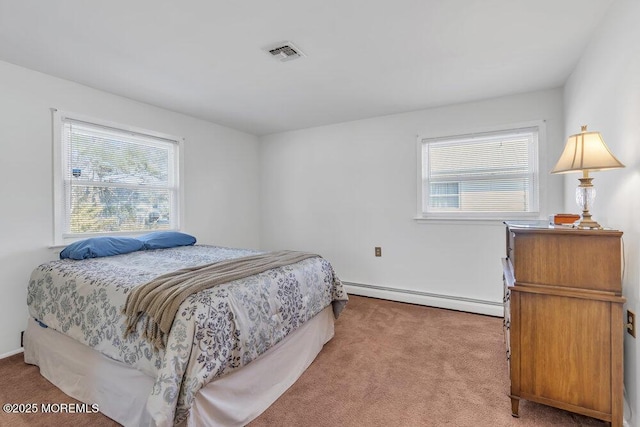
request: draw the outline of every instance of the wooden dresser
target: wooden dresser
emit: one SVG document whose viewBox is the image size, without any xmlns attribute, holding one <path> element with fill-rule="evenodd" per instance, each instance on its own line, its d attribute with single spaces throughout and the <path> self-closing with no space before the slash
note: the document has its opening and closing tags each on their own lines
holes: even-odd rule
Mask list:
<svg viewBox="0 0 640 427">
<path fill-rule="evenodd" d="M 503 260 L 505 317 L 504 324 L 511 385 L 512 415 L 518 417 L 519 399 L 525 399 L 611 422 L 614 427 L 622 426 L 623 414 L 623 304 L 621 276 L 621 231 L 563 229 L 507 223 L 506 256 Z"/>
</svg>

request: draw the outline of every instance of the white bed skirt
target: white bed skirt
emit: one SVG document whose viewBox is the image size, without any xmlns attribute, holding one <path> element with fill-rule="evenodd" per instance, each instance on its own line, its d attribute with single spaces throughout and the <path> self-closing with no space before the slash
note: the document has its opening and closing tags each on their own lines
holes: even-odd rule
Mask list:
<svg viewBox="0 0 640 427">
<path fill-rule="evenodd" d="M 207 384 L 197 395 L 188 418 L 182 425 L 187 427 L 206 426 L 244 426 L 263 412 L 294 383 L 312 362 L 325 344 L 334 335 L 334 320 L 331 306 L 329 306 L 258 358 L 246 366 Z M 30 318 L 24 339 L 24 351 L 25 363 L 39 365 L 41 374 L 68 395 L 87 404 L 98 404 L 100 412 L 126 426 L 153 426 L 146 409 L 146 402 L 154 382 L 153 378 L 127 365 L 109 358 L 94 350 L 52 329 L 39 326 L 34 320 Z"/>
</svg>

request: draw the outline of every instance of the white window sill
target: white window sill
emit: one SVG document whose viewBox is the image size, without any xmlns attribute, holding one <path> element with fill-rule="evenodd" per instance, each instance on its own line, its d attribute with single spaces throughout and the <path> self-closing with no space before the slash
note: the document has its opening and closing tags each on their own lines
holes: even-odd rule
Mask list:
<svg viewBox="0 0 640 427">
<path fill-rule="evenodd" d="M 428 217 L 418 216 L 413 218 L 416 223 L 421 224 L 437 224 L 460 225 L 481 225 L 504 226 L 505 221 L 539 220 L 544 219 L 537 215 L 517 216 L 506 216 L 498 218 L 460 217 Z"/>
</svg>

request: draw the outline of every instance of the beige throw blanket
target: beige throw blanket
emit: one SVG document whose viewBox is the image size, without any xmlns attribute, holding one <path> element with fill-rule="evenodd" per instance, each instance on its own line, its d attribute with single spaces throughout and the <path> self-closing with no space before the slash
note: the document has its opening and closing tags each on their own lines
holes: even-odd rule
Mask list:
<svg viewBox="0 0 640 427">
<path fill-rule="evenodd" d="M 217 285 L 248 277 L 272 269 L 296 263 L 305 259 L 320 256 L 315 254 L 293 251 L 279 251 L 217 262 L 210 264 L 182 269 L 158 277 L 148 283 L 137 287 L 128 295 L 124 310 L 127 328 L 125 332 L 125 337 L 136 329 L 136 325 L 142 316 L 146 315 L 143 334 L 157 349 L 163 349 L 166 345 L 168 335 L 180 305 L 191 295 Z"/>
</svg>

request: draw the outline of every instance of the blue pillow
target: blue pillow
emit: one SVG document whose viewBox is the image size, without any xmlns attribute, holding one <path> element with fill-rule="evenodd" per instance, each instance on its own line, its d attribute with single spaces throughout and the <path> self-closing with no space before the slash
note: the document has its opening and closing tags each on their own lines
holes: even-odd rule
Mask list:
<svg viewBox="0 0 640 427">
<path fill-rule="evenodd" d="M 60 259 L 68 258 L 77 260 L 90 258 L 110 256 L 129 253 L 143 249 L 144 246 L 142 242 L 134 238 L 126 237 L 95 237 L 75 242 L 67 246 L 60 254 Z"/>
<path fill-rule="evenodd" d="M 175 231 L 161 231 L 157 232 L 154 232 L 137 237 L 144 245 L 144 249 L 159 249 L 170 248 L 180 246 L 185 246 L 194 245 L 196 242 L 196 238 L 187 234 Z"/>
</svg>

